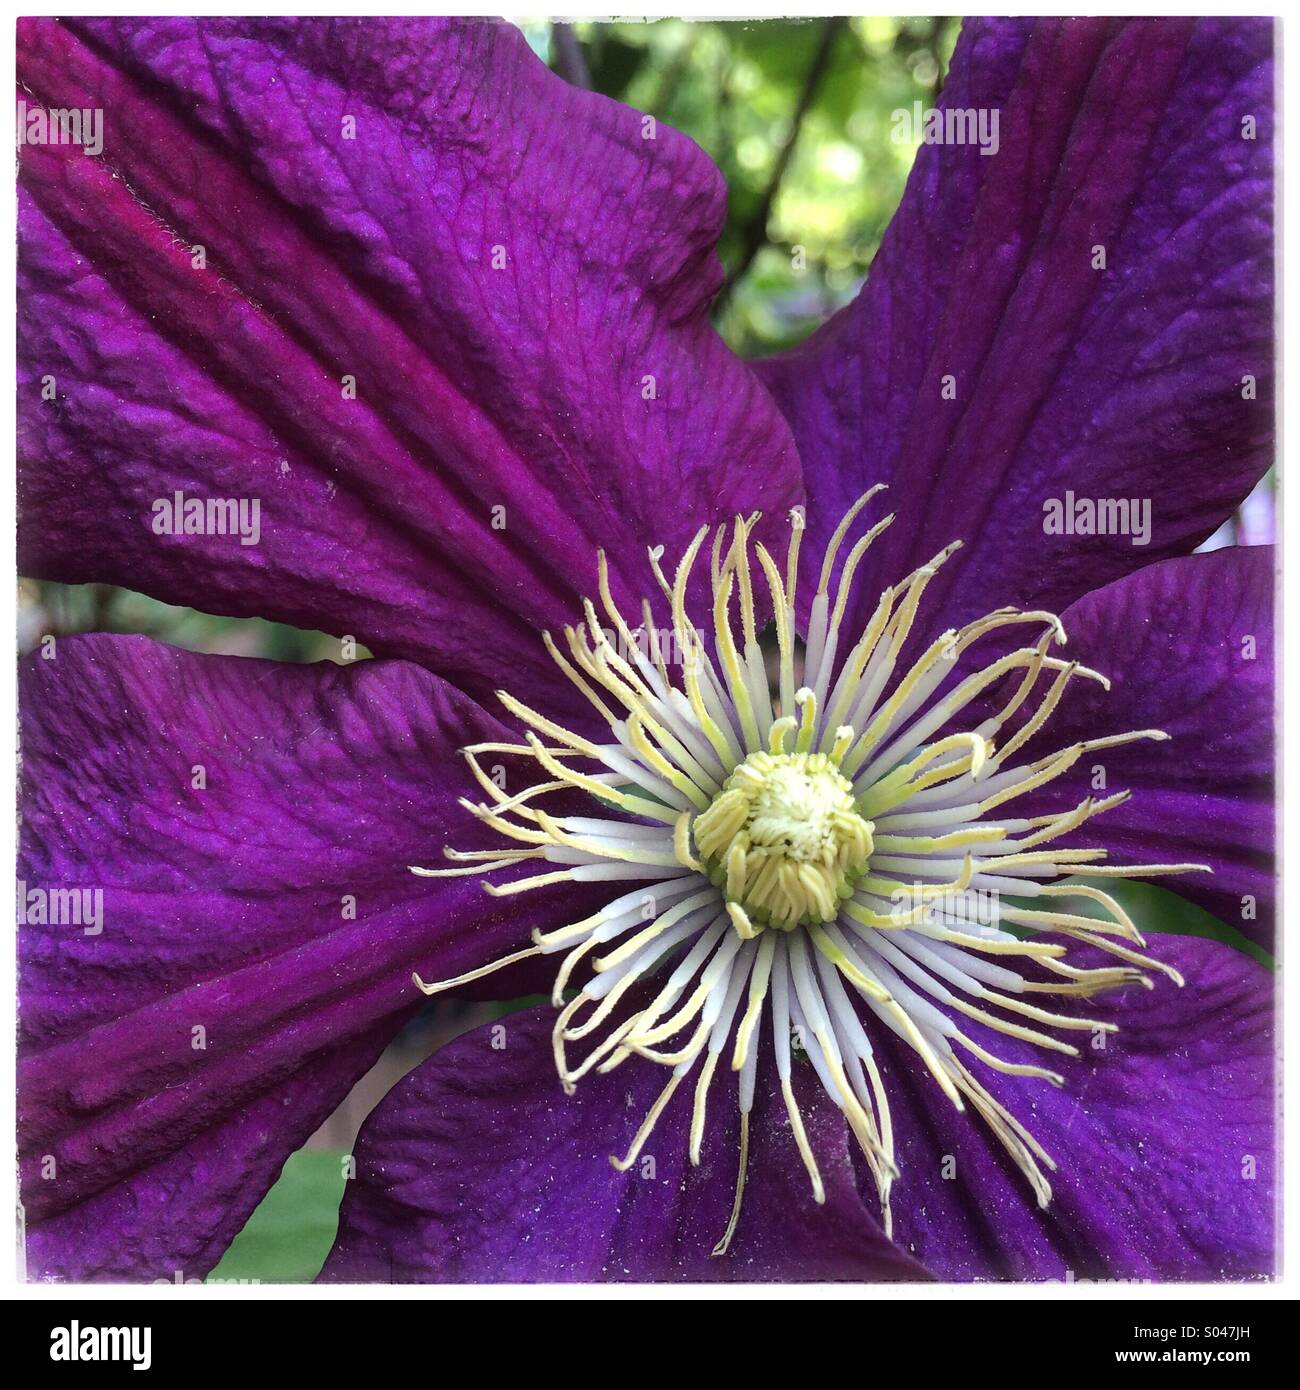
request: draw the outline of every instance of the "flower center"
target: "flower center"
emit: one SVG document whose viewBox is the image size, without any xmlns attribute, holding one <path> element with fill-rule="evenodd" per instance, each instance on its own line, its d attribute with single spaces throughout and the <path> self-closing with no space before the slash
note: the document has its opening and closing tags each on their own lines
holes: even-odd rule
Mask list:
<svg viewBox="0 0 1300 1390">
<path fill-rule="evenodd" d="M 1020 751 L 1043 727 L 1072 681 L 1108 683 L 1100 673 L 1048 653 L 1066 634 L 1054 614 L 1005 607 L 938 635 L 904 662 L 921 596 L 956 544 L 883 591 L 849 646 L 847 607 L 859 564 L 893 517 L 878 522 L 852 545 L 833 584 L 843 542 L 875 488 L 856 500 L 830 537 L 809 609 L 801 688 L 796 686 L 795 633 L 802 525 L 792 527 L 784 574 L 751 532 L 757 516 L 716 529 L 710 553 L 712 641 L 687 613 L 693 566 L 711 530 L 697 531 L 671 579 L 649 555 L 671 625 L 668 642 L 639 643 L 611 594 L 607 561 L 598 556 L 599 594 L 608 628 L 593 604 L 547 649 L 608 730 L 597 743 L 501 691 L 504 707 L 525 726 L 524 743 L 478 743 L 462 751 L 488 803 L 461 803 L 499 837 L 495 848 L 443 849 L 457 867 L 413 870 L 426 876 L 512 874 L 483 886 L 500 898 L 570 883 L 626 884 L 599 912 L 534 935 L 534 944 L 447 981 L 413 981 L 426 995 L 461 986 L 528 957 L 564 953 L 555 978 L 552 1046 L 563 1089 L 641 1058 L 665 1068 L 668 1079 L 615 1168 L 629 1170 L 685 1077 L 695 1072 L 689 1159 L 700 1164 L 710 1090 L 719 1067 L 734 1074 L 740 1118 L 737 1183 L 730 1221 L 713 1254 L 724 1255 L 737 1225 L 745 1185 L 750 1114 L 759 1093 L 760 1020 L 768 1017 L 771 1066 L 817 1203 L 826 1193 L 795 1091 L 815 1079 L 843 1114 L 877 1187 L 885 1233 L 891 1233 L 890 1189 L 898 1173 L 889 1098 L 876 1046 L 890 1035 L 912 1051 L 949 1103 L 986 1123 L 1046 1206 L 1054 1161 L 985 1081 L 993 1071 L 1029 1084 L 1063 1085 L 1065 1077 L 1027 1058 L 989 1050 L 999 1034 L 1049 1052 L 1078 1056 L 1071 1032 L 1114 1032 L 1114 1022 L 1045 1007 L 1053 997 L 1084 998 L 1177 971 L 1143 952 L 1143 936 L 1104 880 L 1189 872 L 1189 864 L 1113 865 L 1104 849 L 1064 847 L 1056 842 L 1128 798 L 1125 791 L 1026 816 L 1008 804 L 1067 773 L 1085 753 L 1167 735 L 1147 728 L 1095 738 L 1025 762 Z M 774 689 L 760 641 L 750 547 L 767 581 L 780 660 Z M 484 753 L 532 759 L 540 779 L 506 791 L 477 760 Z M 591 815 L 544 809 L 553 793 L 588 795 Z M 1062 959 L 1072 943 L 1111 955 L 1112 962 L 1080 965 Z M 995 636 L 1002 640 L 982 664 L 955 660 Z M 968 891 L 996 905 L 972 924 L 964 899 Z M 812 1078 L 792 1065 L 792 1033 L 811 1064 Z M 1007 640 L 1024 624 L 1040 630 L 1028 645 Z M 645 631 L 657 634 L 655 608 L 642 602 Z M 517 876 L 533 860 L 547 871 Z"/>
<path fill-rule="evenodd" d="M 694 840 L 712 880 L 725 888 L 728 898 L 739 903 L 754 924 L 789 930 L 802 923 L 833 921 L 864 868 L 872 846 L 872 826 L 856 813 L 852 787 L 825 753 L 772 754 L 761 750 L 748 756 L 727 779 L 720 793 L 693 824 Z"/>
</svg>

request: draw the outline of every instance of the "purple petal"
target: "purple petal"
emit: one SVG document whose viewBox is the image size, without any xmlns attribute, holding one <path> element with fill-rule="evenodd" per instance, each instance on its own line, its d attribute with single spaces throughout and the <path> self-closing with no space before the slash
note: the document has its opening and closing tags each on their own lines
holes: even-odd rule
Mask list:
<svg viewBox="0 0 1300 1390">
<path fill-rule="evenodd" d="M 476 879 L 422 880 L 407 865 L 440 863 L 444 841 L 475 848 L 486 841 L 454 799 L 472 788 L 459 746 L 503 733 L 502 725 L 423 669 L 403 663 L 301 666 L 183 653 L 137 637 L 60 639 L 54 659 L 30 658 L 23 684 L 24 813 L 20 867 L 29 921 L 20 927 L 21 1063 L 19 1108 L 30 1269 L 42 1278 L 136 1278 L 202 1274 L 211 1267 L 292 1152 L 343 1097 L 420 999 L 409 977 L 447 978 L 516 947 L 534 925 L 557 926 L 565 907 L 591 910 L 583 895 L 493 899 Z M 82 915 L 45 925 L 53 890 L 79 890 Z"/>
<path fill-rule="evenodd" d="M 852 496 L 884 480 L 899 520 L 867 557 L 860 601 L 870 607 L 880 589 L 956 538 L 966 547 L 937 577 L 926 621 L 933 632 L 1007 603 L 1059 607 L 1147 562 L 1191 551 L 1233 510 L 1272 460 L 1272 24 L 1266 20 L 970 20 L 958 45 L 943 105 L 998 114 L 998 151 L 989 157 L 974 143 L 922 147 L 904 198 L 858 299 L 805 345 L 761 370 L 794 428 L 807 476 L 812 540 L 822 540 Z M 1150 534 L 1047 534 L 1045 504 L 1074 498 L 1135 501 L 1129 532 L 1141 532 L 1141 506 L 1149 504 Z M 1106 269 L 1093 269 L 1097 247 L 1105 249 Z"/>
<path fill-rule="evenodd" d="M 894 1190 L 895 1236 L 940 1279 L 1053 1279 L 1218 1280 L 1266 1276 L 1275 1265 L 1274 1207 L 1273 976 L 1261 966 L 1217 942 L 1164 935 L 1152 939 L 1151 953 L 1177 966 L 1188 982 L 1181 991 L 1163 979 L 1153 990 L 1106 996 L 1096 1013 L 1121 1025 L 1100 1050 L 1086 1033 L 1078 1035 L 1080 1059 L 1046 1055 L 974 1025 L 967 1030 L 986 1047 L 1009 1060 L 1047 1063 L 1064 1075 L 1065 1087 L 993 1073 L 977 1065 L 972 1069 L 1057 1161 L 1051 1205 L 1041 1212 L 995 1138 L 977 1119 L 955 1113 L 901 1045 L 888 1043 L 893 1058 L 888 1077 L 902 1175 Z"/>
<path fill-rule="evenodd" d="M 706 311 L 722 275 L 714 252 L 726 193 L 708 156 L 678 133 L 550 75 L 512 26 L 477 20 L 184 20 L 24 21 L 19 38 L 20 77 L 29 106 L 104 110 L 104 154 L 89 158 L 76 146 L 27 145 L 22 156 L 22 566 L 34 576 L 123 583 L 169 601 L 355 635 L 383 654 L 418 658 L 478 696 L 509 681 L 570 698 L 532 630 L 574 619 L 576 593 L 594 589 L 596 546 L 609 547 L 615 593 L 626 600 L 654 592 L 645 546 L 664 542 L 674 555 L 698 525 L 756 507 L 778 512 L 800 498 L 798 462 L 788 429 L 763 388 L 713 332 Z M 232 535 L 155 535 L 153 505 L 180 489 L 190 498 L 259 499 L 261 542 L 245 547 Z"/>
<path fill-rule="evenodd" d="M 1206 863 L 1215 870 L 1159 880 L 1271 950 L 1275 899 L 1275 701 L 1273 647 L 1274 548 L 1232 548 L 1163 562 L 1085 596 L 1062 615 L 1069 641 L 1063 652 L 1111 678 L 1109 693 L 1090 681 L 1076 681 L 1026 758 L 1096 736 L 1141 729 L 1163 729 L 1170 741 L 1142 741 L 1087 755 L 1067 774 L 1020 804 L 1028 815 L 1128 787 L 1132 799 L 1090 821 L 1077 839 L 1109 849 L 1114 863 Z"/>
<path fill-rule="evenodd" d="M 572 1097 L 563 1096 L 554 1072 L 549 1035 L 554 1012 L 544 1009 L 516 1015 L 455 1041 L 405 1078 L 367 1119 L 356 1148 L 357 1176 L 343 1199 L 339 1235 L 321 1278 L 335 1282 L 904 1280 L 927 1277 L 910 1256 L 891 1244 L 857 1197 L 844 1120 L 814 1084 L 798 1097 L 828 1191 L 824 1207 L 813 1201 L 774 1079 L 772 1058 L 760 1062 L 759 1094 L 752 1117 L 748 1178 L 740 1220 L 727 1255 L 710 1256 L 728 1223 L 736 1181 L 739 1125 L 734 1089 L 720 1074 L 712 1089 L 701 1166 L 692 1168 L 687 1157 L 692 1087 L 682 1088 L 665 1111 L 636 1164 L 625 1175 L 613 1170 L 608 1157 L 625 1149 L 667 1076 L 660 1067 L 632 1063 L 608 1075 L 586 1077 Z"/>
</svg>

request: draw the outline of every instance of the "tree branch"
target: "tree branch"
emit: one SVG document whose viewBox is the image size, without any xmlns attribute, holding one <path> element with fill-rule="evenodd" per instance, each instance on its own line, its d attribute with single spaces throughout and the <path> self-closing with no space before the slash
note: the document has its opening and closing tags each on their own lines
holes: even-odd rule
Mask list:
<svg viewBox="0 0 1300 1390">
<path fill-rule="evenodd" d="M 585 89 L 591 89 L 591 76 L 582 45 L 569 22 L 553 21 L 551 27 L 553 61 L 557 73 L 573 86 Z"/>
<path fill-rule="evenodd" d="M 845 22 L 842 16 L 825 20 L 820 43 L 811 63 L 791 120 L 787 136 L 779 152 L 771 175 L 759 205 L 744 231 L 740 258 L 722 287 L 715 308 L 724 305 L 738 282 L 747 272 L 755 257 L 766 241 L 768 223 L 773 205 L 797 143 L 804 118 L 811 107 L 827 70 L 835 42 Z"/>
</svg>

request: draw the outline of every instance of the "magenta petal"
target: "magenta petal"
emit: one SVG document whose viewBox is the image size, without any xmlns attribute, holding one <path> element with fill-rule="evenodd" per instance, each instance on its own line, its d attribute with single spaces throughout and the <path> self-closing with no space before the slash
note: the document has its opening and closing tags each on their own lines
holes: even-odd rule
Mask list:
<svg viewBox="0 0 1300 1390">
<path fill-rule="evenodd" d="M 440 864 L 444 842 L 479 848 L 486 839 L 454 799 L 472 790 L 458 747 L 504 730 L 473 703 L 417 666 L 402 663 L 302 666 L 188 654 L 139 638 L 93 637 L 60 640 L 53 659 L 30 658 L 23 672 L 24 811 L 20 868 L 28 920 L 19 930 L 21 1014 L 19 1116 L 30 1271 L 39 1277 L 147 1279 L 210 1269 L 291 1153 L 339 1101 L 421 999 L 409 977 L 448 978 L 518 946 L 532 927 L 557 925 L 565 909 L 591 910 L 580 895 L 489 898 L 475 878 L 432 881 L 409 874 L 408 864 Z M 38 911 L 58 889 L 90 891 L 81 918 Z"/>
<path fill-rule="evenodd" d="M 857 300 L 803 346 L 761 369 L 794 429 L 805 469 L 812 537 L 820 540 L 855 493 L 884 480 L 898 521 L 867 557 L 859 602 L 871 606 L 879 590 L 956 538 L 966 546 L 935 579 L 927 622 L 935 632 L 1009 602 L 1060 608 L 1086 591 L 1156 559 L 1189 552 L 1230 514 L 1271 462 L 1273 433 L 1272 164 L 1272 23 L 1257 19 L 1185 20 L 969 20 L 957 47 L 943 105 L 999 115 L 999 150 L 990 157 L 973 143 L 922 147 L 903 200 Z M 1150 536 L 1047 534 L 1045 503 L 1076 497 L 1150 503 Z"/>
<path fill-rule="evenodd" d="M 760 384 L 710 327 L 707 306 L 722 276 L 715 252 L 726 192 L 708 156 L 673 130 L 550 75 L 511 25 L 481 21 L 178 19 L 21 23 L 19 75 L 28 104 L 110 111 L 99 158 L 71 146 L 26 146 L 22 156 L 20 414 L 24 569 L 37 576 L 122 583 L 174 602 L 354 635 L 382 654 L 420 659 L 478 696 L 508 682 L 570 698 L 533 631 L 575 619 L 575 594 L 594 590 L 596 547 L 608 547 L 616 594 L 625 599 L 655 592 L 645 547 L 663 542 L 674 556 L 700 524 L 759 507 L 777 513 L 800 498 L 799 464 L 787 426 Z M 154 535 L 153 504 L 180 489 L 189 497 L 260 499 L 261 541 L 246 547 L 230 535 Z"/>
<path fill-rule="evenodd" d="M 1008 1060 L 1049 1065 L 1064 1074 L 1065 1086 L 995 1074 L 977 1063 L 971 1068 L 1057 1161 L 1051 1205 L 1037 1210 L 1026 1182 L 979 1120 L 954 1112 L 905 1049 L 891 1043 L 890 1090 L 902 1174 L 893 1194 L 897 1240 L 942 1279 L 1039 1279 L 1222 1280 L 1266 1276 L 1275 1268 L 1274 977 L 1261 966 L 1218 942 L 1163 935 L 1152 938 L 1151 953 L 1179 968 L 1188 982 L 1181 991 L 1161 978 L 1151 993 L 1139 988 L 1098 1001 L 1097 1016 L 1120 1024 L 1101 1050 L 1087 1033 L 1079 1035 L 1080 1059 L 1045 1054 L 971 1024 L 975 1040 Z"/>
<path fill-rule="evenodd" d="M 585 1077 L 571 1098 L 561 1094 L 548 1039 L 554 1011 L 540 1008 L 455 1040 L 395 1087 L 365 1123 L 356 1148 L 357 1176 L 344 1195 L 338 1238 L 321 1277 L 332 1282 L 472 1282 L 857 1280 L 890 1281 L 926 1278 L 925 1271 L 887 1238 L 857 1196 L 844 1119 L 815 1084 L 801 1087 L 800 1102 L 827 1188 L 824 1207 L 813 1201 L 768 1058 L 760 1062 L 759 1094 L 753 1114 L 748 1180 L 740 1222 L 727 1255 L 709 1254 L 727 1227 L 736 1180 L 739 1120 L 732 1077 L 721 1070 L 712 1090 L 701 1165 L 693 1169 L 687 1158 L 692 1086 L 683 1086 L 663 1114 L 636 1164 L 622 1175 L 610 1165 L 610 1154 L 623 1152 L 668 1076 L 662 1068 L 633 1062 L 610 1074 Z"/>
<path fill-rule="evenodd" d="M 1112 679 L 1109 693 L 1090 681 L 1076 681 L 1026 758 L 1094 737 L 1130 730 L 1159 729 L 1171 735 L 1167 742 L 1142 741 L 1085 755 L 1066 775 L 1017 805 L 1028 815 L 1128 788 L 1133 798 L 1088 822 L 1076 840 L 1108 848 L 1113 863 L 1207 863 L 1214 871 L 1163 878 L 1159 882 L 1200 904 L 1265 948 L 1272 949 L 1276 887 L 1274 814 L 1276 701 L 1273 642 L 1274 548 L 1230 548 L 1162 563 L 1085 596 L 1062 615 L 1069 641 L 1062 652 Z"/>
</svg>

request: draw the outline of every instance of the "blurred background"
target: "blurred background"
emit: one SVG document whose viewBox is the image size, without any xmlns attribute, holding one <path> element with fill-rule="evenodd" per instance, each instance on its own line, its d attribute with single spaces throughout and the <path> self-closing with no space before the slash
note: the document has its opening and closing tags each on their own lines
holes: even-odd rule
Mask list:
<svg viewBox="0 0 1300 1390">
<path fill-rule="evenodd" d="M 729 189 L 728 217 L 719 249 L 727 280 L 713 308 L 718 331 L 741 356 L 760 356 L 797 343 L 857 293 L 901 195 L 916 147 L 891 140 L 890 112 L 937 99 L 961 22 L 953 18 L 907 17 L 737 23 L 665 20 L 647 24 L 532 21 L 521 26 L 533 50 L 566 80 L 616 98 L 690 135 L 718 163 Z M 443 1042 L 513 1008 L 434 1000 L 284 1172 L 211 1278 L 305 1281 L 315 1276 L 333 1239 L 346 1159 L 362 1119 L 393 1083 Z M 298 662 L 338 659 L 338 640 L 257 620 L 231 619 L 168 606 L 131 591 L 100 585 L 68 586 L 22 579 L 19 586 L 19 645 L 28 651 L 44 636 L 86 631 L 138 632 L 194 650 Z M 1273 539 L 1272 475 L 1206 547 Z"/>
</svg>

